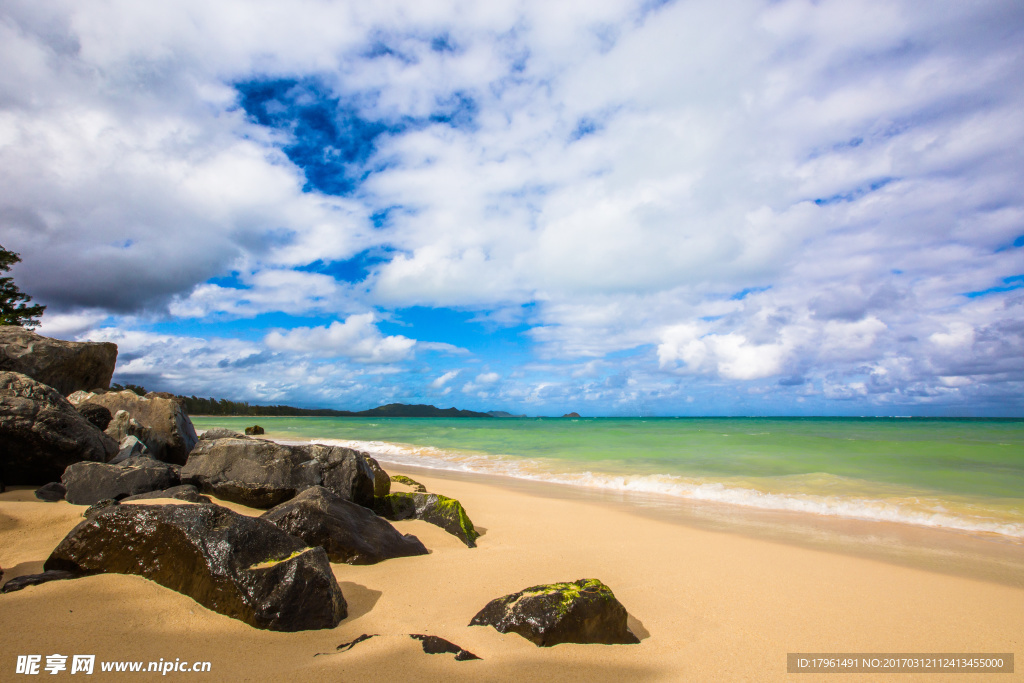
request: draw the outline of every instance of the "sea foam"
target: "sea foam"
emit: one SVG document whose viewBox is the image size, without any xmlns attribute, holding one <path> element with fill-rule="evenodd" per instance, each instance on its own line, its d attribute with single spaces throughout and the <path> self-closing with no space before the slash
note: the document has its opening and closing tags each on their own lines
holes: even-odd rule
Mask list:
<svg viewBox="0 0 1024 683">
<path fill-rule="evenodd" d="M 1024 518 L 1016 511 L 986 509 L 980 505 L 960 504 L 955 512 L 950 510 L 950 501 L 928 496 L 890 496 L 875 498 L 859 495 L 824 495 L 760 490 L 754 487 L 707 479 L 664 474 L 622 474 L 587 471 L 556 471 L 551 464 L 534 459 L 505 457 L 461 452 L 426 446 L 418 446 L 377 441 L 317 439 L 313 443 L 344 446 L 364 451 L 383 462 L 432 469 L 495 475 L 542 482 L 628 493 L 648 494 L 779 511 L 790 511 L 868 521 L 891 522 L 972 532 L 991 533 L 1024 540 Z"/>
</svg>

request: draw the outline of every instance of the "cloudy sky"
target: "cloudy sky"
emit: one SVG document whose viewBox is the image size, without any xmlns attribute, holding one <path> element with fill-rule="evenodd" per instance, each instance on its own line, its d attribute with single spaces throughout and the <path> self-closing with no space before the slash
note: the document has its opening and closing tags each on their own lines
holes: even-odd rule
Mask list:
<svg viewBox="0 0 1024 683">
<path fill-rule="evenodd" d="M 0 244 L 22 255 L 15 282 L 48 309 L 39 332 L 61 338 L 115 341 L 120 351 L 116 380 L 162 390 L 267 403 L 360 409 L 395 401 L 532 414 L 647 415 L 753 414 L 1022 415 L 1024 404 L 1024 8 L 1018 0 L 901 2 L 897 0 L 458 1 L 202 0 L 144 3 L 133 0 L 1 0 L 0 5 Z"/>
</svg>

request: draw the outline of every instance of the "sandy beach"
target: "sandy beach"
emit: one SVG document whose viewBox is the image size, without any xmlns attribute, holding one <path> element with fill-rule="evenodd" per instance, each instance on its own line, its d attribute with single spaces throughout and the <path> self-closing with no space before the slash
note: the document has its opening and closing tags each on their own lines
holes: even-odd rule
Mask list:
<svg viewBox="0 0 1024 683">
<path fill-rule="evenodd" d="M 408 473 L 431 490 L 460 499 L 483 535 L 473 550 L 435 526 L 417 520 L 394 523 L 401 532 L 416 534 L 431 551 L 427 556 L 400 558 L 369 566 L 332 565 L 349 607 L 349 616 L 335 629 L 294 633 L 264 632 L 201 607 L 191 599 L 136 576 L 104 575 L 42 585 L 0 596 L 0 627 L 5 635 L 3 678 L 10 681 L 18 654 L 93 654 L 97 660 L 210 661 L 211 673 L 168 673 L 168 677 L 242 681 L 293 680 L 785 680 L 787 652 L 969 653 L 1021 652 L 1024 635 L 1024 589 L 1011 580 L 984 579 L 841 552 L 699 526 L 618 505 L 471 477 L 384 466 L 393 474 Z M 467 624 L 490 599 L 536 584 L 592 577 L 605 581 L 627 609 L 640 645 L 562 645 L 540 649 L 519 636 Z M 82 506 L 37 501 L 28 487 L 0 493 L 0 560 L 5 580 L 40 571 L 49 552 L 81 520 Z M 427 655 L 407 633 L 439 635 L 480 656 L 480 661 L 456 661 L 451 654 Z M 892 680 L 960 680 L 964 674 L 893 674 Z M 364 634 L 378 635 L 341 653 L 335 648 Z M 98 678 L 160 678 L 153 674 L 99 674 Z M 836 676 L 801 673 L 798 680 L 825 680 Z M 256 515 L 262 512 L 226 502 L 235 511 Z M 1012 547 L 1005 551 L 1020 558 L 1024 550 Z M 1018 675 L 990 674 L 1000 681 Z"/>
</svg>

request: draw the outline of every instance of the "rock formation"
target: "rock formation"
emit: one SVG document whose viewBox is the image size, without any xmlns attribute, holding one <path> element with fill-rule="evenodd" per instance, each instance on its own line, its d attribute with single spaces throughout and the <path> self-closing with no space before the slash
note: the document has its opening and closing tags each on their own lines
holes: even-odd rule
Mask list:
<svg viewBox="0 0 1024 683">
<path fill-rule="evenodd" d="M 132 457 L 118 464 L 89 462 L 76 463 L 67 467 L 61 480 L 66 490 L 65 499 L 70 503 L 80 505 L 92 505 L 102 500 L 109 499 L 118 500 L 127 497 L 170 488 L 179 484 L 178 467 L 146 457 Z"/>
<path fill-rule="evenodd" d="M 72 342 L 44 337 L 18 326 L 5 325 L 0 327 L 0 371 L 19 372 L 53 388 L 65 396 L 79 390 L 105 389 L 109 387 L 117 356 L 117 347 L 114 343 L 98 342 Z"/>
<path fill-rule="evenodd" d="M 290 499 L 311 486 L 323 486 L 343 498 L 367 507 L 373 506 L 373 474 L 360 452 L 346 448 L 313 444 L 293 446 L 247 437 L 202 439 L 191 454 L 182 470 L 182 482 L 194 484 L 202 492 L 253 507 L 268 509 Z"/>
<path fill-rule="evenodd" d="M 372 471 L 374 476 L 374 497 L 382 497 L 390 494 L 391 483 L 391 479 L 374 458 L 364 454 L 364 458 Z"/>
<path fill-rule="evenodd" d="M 286 532 L 303 540 L 308 546 L 323 546 L 332 562 L 359 565 L 372 564 L 392 558 L 427 554 L 427 550 L 414 535 L 403 535 L 386 521 L 366 508 L 343 499 L 321 486 L 314 486 L 263 514 L 262 518 L 274 524 Z"/>
<path fill-rule="evenodd" d="M 429 493 L 394 493 L 374 500 L 374 511 L 381 516 L 393 521 L 413 518 L 422 520 L 440 527 L 461 540 L 469 547 L 476 547 L 475 541 L 479 536 L 463 507 L 459 501 L 441 495 Z"/>
<path fill-rule="evenodd" d="M 114 417 L 105 431 L 119 443 L 125 436 L 134 435 L 145 444 L 151 456 L 161 461 L 183 465 L 198 439 L 193 425 L 181 403 L 165 394 L 152 393 L 142 396 L 128 390 L 99 394 L 79 393 L 69 398 L 82 409 L 89 404 L 105 406 Z M 128 416 L 119 415 L 119 411 L 125 411 Z"/>
<path fill-rule="evenodd" d="M 0 372 L 0 480 L 7 484 L 42 485 L 59 479 L 68 465 L 81 461 L 106 462 L 117 453 L 117 443 L 85 418 L 55 389 L 25 375 L 14 372 Z"/>
<path fill-rule="evenodd" d="M 286 631 L 333 628 L 347 615 L 347 606 L 323 548 L 307 548 L 304 543 L 262 519 L 247 517 L 217 505 L 115 505 L 96 512 L 73 529 L 60 543 L 43 565 L 45 570 L 61 570 L 79 574 L 116 573 L 138 575 L 189 596 L 207 608 L 265 630 Z"/>
<path fill-rule="evenodd" d="M 582 579 L 571 583 L 552 584 L 535 586 L 491 601 L 471 620 L 470 625 L 490 625 L 502 633 L 516 633 L 543 648 L 563 643 L 635 644 L 640 642 L 627 626 L 628 612 L 615 597 L 610 588 L 597 579 Z"/>
</svg>

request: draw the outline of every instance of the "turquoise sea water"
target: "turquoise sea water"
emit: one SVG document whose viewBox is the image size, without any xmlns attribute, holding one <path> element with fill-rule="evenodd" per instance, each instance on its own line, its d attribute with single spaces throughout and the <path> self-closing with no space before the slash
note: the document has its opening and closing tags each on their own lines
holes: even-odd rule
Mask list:
<svg viewBox="0 0 1024 683">
<path fill-rule="evenodd" d="M 271 439 L 341 444 L 367 451 L 382 461 L 430 468 L 494 474 L 599 489 L 638 492 L 679 499 L 702 500 L 762 509 L 789 510 L 856 519 L 881 520 L 996 534 L 1024 540 L 1024 420 L 833 418 L 510 418 L 503 419 L 199 417 L 193 419 L 198 429 L 222 426 L 239 430 L 258 421 Z"/>
</svg>

